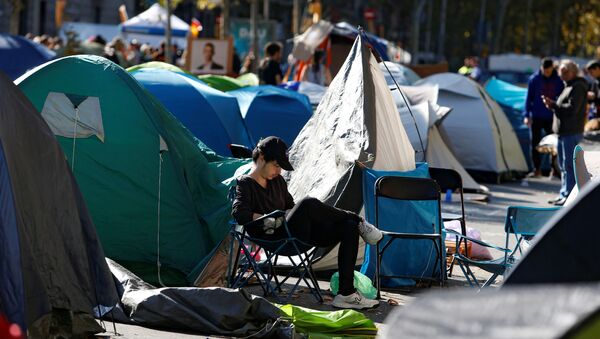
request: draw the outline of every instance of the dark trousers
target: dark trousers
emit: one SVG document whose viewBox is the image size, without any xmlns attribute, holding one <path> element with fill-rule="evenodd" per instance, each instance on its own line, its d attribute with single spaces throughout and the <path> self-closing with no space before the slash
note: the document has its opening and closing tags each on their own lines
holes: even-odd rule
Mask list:
<svg viewBox="0 0 600 339">
<path fill-rule="evenodd" d="M 299 239 L 311 245 L 319 247 L 329 247 L 340 243 L 338 255 L 339 283 L 339 293 L 343 295 L 348 295 L 354 293 L 355 289 L 353 285 L 354 271 L 358 250 L 358 240 L 359 234 L 357 225 L 360 221 L 360 217 L 353 213 L 329 206 L 314 198 L 305 198 L 296 204 L 287 216 L 287 223 L 291 234 Z"/>
<path fill-rule="evenodd" d="M 531 128 L 531 152 L 533 165 L 534 169 L 541 170 L 541 155 L 536 149 L 536 147 L 544 136 L 552 133 L 552 120 L 532 119 Z M 543 130 L 544 134 L 541 134 Z"/>
</svg>

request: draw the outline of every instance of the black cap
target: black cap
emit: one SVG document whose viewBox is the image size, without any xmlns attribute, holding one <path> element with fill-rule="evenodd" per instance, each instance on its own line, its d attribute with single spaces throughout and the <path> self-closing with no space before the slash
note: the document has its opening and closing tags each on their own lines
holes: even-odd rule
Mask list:
<svg viewBox="0 0 600 339">
<path fill-rule="evenodd" d="M 271 136 L 264 139 L 260 140 L 257 146 L 258 150 L 268 159 L 272 159 L 277 161 L 278 165 L 282 168 L 287 171 L 293 171 L 293 168 L 289 161 L 287 151 L 287 146 L 282 139 L 274 136 Z"/>
</svg>

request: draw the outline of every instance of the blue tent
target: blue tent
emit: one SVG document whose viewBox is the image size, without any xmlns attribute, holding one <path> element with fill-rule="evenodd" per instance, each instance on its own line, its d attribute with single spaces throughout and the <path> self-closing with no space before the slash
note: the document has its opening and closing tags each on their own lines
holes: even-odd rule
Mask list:
<svg viewBox="0 0 600 339">
<path fill-rule="evenodd" d="M 13 80 L 20 76 L 30 69 L 42 64 L 55 58 L 55 53 L 44 46 L 29 40 L 23 37 L 7 34 L 0 34 L 0 70 L 7 74 Z"/>
<path fill-rule="evenodd" d="M 312 114 L 312 110 L 310 102 L 307 96 L 290 90 L 268 85 L 249 87 L 227 92 L 237 98 L 241 112 L 251 137 L 256 143 L 261 138 L 273 135 L 277 136 L 283 139 L 287 145 L 291 145 Z"/>
<path fill-rule="evenodd" d="M 530 132 L 528 126 L 524 124 L 522 113 L 524 111 L 527 89 L 512 84 L 492 77 L 485 85 L 485 89 L 488 93 L 501 107 L 508 118 L 516 133 L 530 169 L 532 168 L 532 164 L 530 154 L 530 145 L 531 141 Z"/>
<path fill-rule="evenodd" d="M 139 82 L 151 93 L 199 139 L 210 148 L 220 155 L 231 156 L 228 145 L 234 143 L 252 147 L 253 143 L 246 129 L 236 98 L 228 94 L 212 88 L 192 76 L 163 69 L 151 68 L 144 68 L 131 73 L 135 79 Z"/>
<path fill-rule="evenodd" d="M 386 40 L 375 35 L 365 31 L 365 35 L 367 36 L 368 40 L 367 42 L 380 54 L 381 58 L 385 61 L 389 61 L 390 59 L 387 53 L 387 50 L 389 42 Z M 346 22 L 335 23 L 332 33 L 334 35 L 343 36 L 348 38 L 354 40 L 359 33 L 358 29 L 354 26 Z"/>
</svg>

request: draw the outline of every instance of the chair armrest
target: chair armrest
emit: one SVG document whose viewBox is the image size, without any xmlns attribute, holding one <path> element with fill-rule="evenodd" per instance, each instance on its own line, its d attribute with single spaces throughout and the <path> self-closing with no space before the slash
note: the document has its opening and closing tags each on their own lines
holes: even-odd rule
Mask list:
<svg viewBox="0 0 600 339">
<path fill-rule="evenodd" d="M 442 231 L 460 238 L 468 240 L 485 247 L 491 248 L 502 252 L 510 253 L 511 251 L 512 250 L 492 245 L 477 239 L 472 238 L 450 229 L 443 229 Z"/>
</svg>

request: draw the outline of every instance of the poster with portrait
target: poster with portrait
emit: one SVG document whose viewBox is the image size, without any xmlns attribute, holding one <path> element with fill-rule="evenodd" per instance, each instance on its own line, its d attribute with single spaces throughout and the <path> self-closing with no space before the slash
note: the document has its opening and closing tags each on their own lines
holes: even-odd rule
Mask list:
<svg viewBox="0 0 600 339">
<path fill-rule="evenodd" d="M 212 39 L 191 39 L 188 42 L 188 49 L 186 57 L 186 68 L 191 72 L 195 74 L 216 74 L 225 75 L 231 73 L 232 57 L 232 43 L 231 39 L 226 40 Z"/>
</svg>

